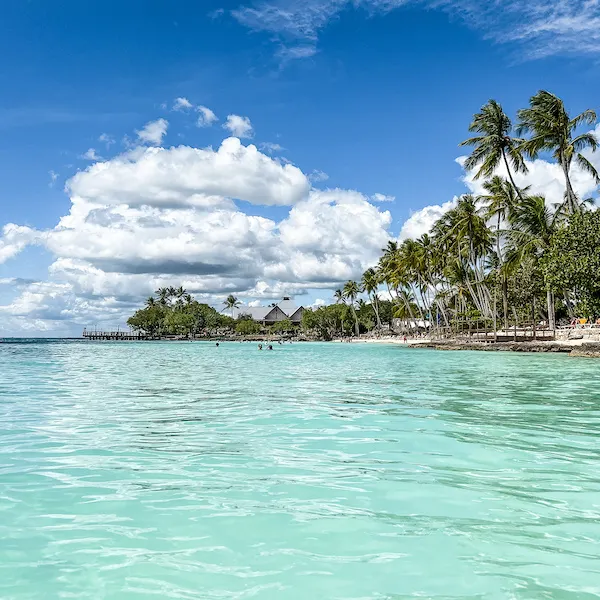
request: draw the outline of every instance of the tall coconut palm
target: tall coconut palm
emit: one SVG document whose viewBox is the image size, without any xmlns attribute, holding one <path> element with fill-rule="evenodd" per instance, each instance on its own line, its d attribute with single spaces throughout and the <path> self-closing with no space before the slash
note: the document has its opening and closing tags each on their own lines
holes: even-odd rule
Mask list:
<svg viewBox="0 0 600 600">
<path fill-rule="evenodd" d="M 498 271 L 501 277 L 503 305 L 504 326 L 508 329 L 508 286 L 503 254 L 501 241 L 502 237 L 501 223 L 507 220 L 509 216 L 516 210 L 519 200 L 514 186 L 507 180 L 499 176 L 494 176 L 490 181 L 486 182 L 483 186 L 487 193 L 478 197 L 478 199 L 483 205 L 483 215 L 486 220 L 491 220 L 496 219 L 496 250 L 498 262 Z"/>
<path fill-rule="evenodd" d="M 453 261 L 460 265 L 459 271 L 464 271 L 466 278 L 465 282 L 472 297 L 473 302 L 482 315 L 488 316 L 492 315 L 489 291 L 486 284 L 485 262 L 492 247 L 492 237 L 485 220 L 480 214 L 476 199 L 471 195 L 465 195 L 460 198 L 455 208 L 445 214 L 434 227 L 434 234 L 437 242 Z"/>
<path fill-rule="evenodd" d="M 598 141 L 594 134 L 589 132 L 574 136 L 577 128 L 582 125 L 593 125 L 597 119 L 595 111 L 588 109 L 571 119 L 561 99 L 547 91 L 542 90 L 530 98 L 530 107 L 518 111 L 519 122 L 517 129 L 518 134 L 528 133 L 532 136 L 520 144 L 521 150 L 533 159 L 544 151 L 552 152 L 553 156 L 562 168 L 566 187 L 563 210 L 568 215 L 580 212 L 582 206 L 579 202 L 570 178 L 570 170 L 573 160 L 585 171 L 593 177 L 596 183 L 600 185 L 600 177 L 595 167 L 581 152 L 586 149 L 597 150 Z"/>
<path fill-rule="evenodd" d="M 381 329 L 381 322 L 380 317 L 377 291 L 379 286 L 379 278 L 374 268 L 368 268 L 363 274 L 361 282 L 361 290 L 366 293 L 371 301 L 371 304 L 376 317 L 376 325 L 378 329 Z"/>
<path fill-rule="evenodd" d="M 343 292 L 343 296 L 349 300 L 349 305 L 351 309 L 353 315 L 355 327 L 355 333 L 357 337 L 360 334 L 358 318 L 355 308 L 355 303 L 356 299 L 360 293 L 360 288 L 357 282 L 353 281 L 348 281 L 344 286 L 342 292 Z"/>
<path fill-rule="evenodd" d="M 474 150 L 464 163 L 464 167 L 468 170 L 478 169 L 475 174 L 476 179 L 483 177 L 488 178 L 492 176 L 500 163 L 504 164 L 509 178 L 519 197 L 523 196 L 514 181 L 513 172 L 528 172 L 520 148 L 520 140 L 511 138 L 512 126 L 510 118 L 505 114 L 500 104 L 492 99 L 475 114 L 468 130 L 480 134 L 462 142 L 460 146 L 474 146 Z"/>
<path fill-rule="evenodd" d="M 234 296 L 231 293 L 226 299 L 224 302 L 225 307 L 231 311 L 231 316 L 233 319 L 235 309 L 239 307 L 241 304 L 239 300 Z"/>
<path fill-rule="evenodd" d="M 334 293 L 335 304 L 339 304 L 344 302 L 344 294 L 342 289 L 336 289 Z"/>
<path fill-rule="evenodd" d="M 521 203 L 510 217 L 511 225 L 509 236 L 513 251 L 511 257 L 514 262 L 522 261 L 524 257 L 532 257 L 539 261 L 549 249 L 552 237 L 557 227 L 558 215 L 549 209 L 543 196 L 527 196 L 525 202 Z M 555 321 L 554 298 L 552 290 L 547 287 L 547 298 L 548 320 L 550 329 L 555 329 Z"/>
<path fill-rule="evenodd" d="M 157 289 L 155 293 L 158 297 L 159 303 L 164 306 L 168 303 L 169 297 L 169 288 L 165 287 L 164 287 Z"/>
</svg>

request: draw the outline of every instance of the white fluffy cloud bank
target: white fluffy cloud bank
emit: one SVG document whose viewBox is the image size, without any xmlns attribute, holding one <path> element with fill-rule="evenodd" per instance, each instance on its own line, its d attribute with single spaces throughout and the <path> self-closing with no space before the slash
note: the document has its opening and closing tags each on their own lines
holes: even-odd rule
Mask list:
<svg viewBox="0 0 600 600">
<path fill-rule="evenodd" d="M 259 152 L 255 145 L 243 145 L 238 138 L 227 138 L 218 149 L 183 146 L 168 148 L 141 146 L 79 172 L 66 183 L 71 199 L 70 212 L 62 217 L 55 228 L 42 232 L 14 225 L 6 225 L 0 238 L 0 262 L 8 260 L 30 243 L 42 244 L 54 257 L 48 281 L 24 284 L 12 303 L 0 307 L 1 319 L 14 324 L 43 320 L 45 328 L 60 333 L 67 324 L 121 323 L 148 294 L 163 285 L 180 285 L 212 303 L 231 291 L 244 298 L 269 298 L 313 288 L 331 288 L 350 278 L 359 277 L 363 270 L 374 263 L 389 238 L 390 212 L 379 209 L 359 192 L 338 189 L 322 191 L 311 189 L 309 179 L 300 169 Z M 288 214 L 279 220 L 255 214 L 260 206 L 288 206 Z"/>
</svg>

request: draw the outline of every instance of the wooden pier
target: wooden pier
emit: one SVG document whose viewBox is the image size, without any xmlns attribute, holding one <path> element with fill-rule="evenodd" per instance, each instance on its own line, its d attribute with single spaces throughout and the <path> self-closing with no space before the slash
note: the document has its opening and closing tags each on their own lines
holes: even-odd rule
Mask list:
<svg viewBox="0 0 600 600">
<path fill-rule="evenodd" d="M 84 339 L 95 341 L 140 341 L 153 339 L 152 337 L 142 332 L 126 331 L 107 331 L 89 330 L 85 327 L 82 334 Z"/>
</svg>

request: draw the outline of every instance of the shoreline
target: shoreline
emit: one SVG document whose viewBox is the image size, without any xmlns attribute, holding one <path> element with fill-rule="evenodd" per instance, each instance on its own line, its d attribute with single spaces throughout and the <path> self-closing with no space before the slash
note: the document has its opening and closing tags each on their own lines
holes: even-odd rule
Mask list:
<svg viewBox="0 0 600 600">
<path fill-rule="evenodd" d="M 546 341 L 500 342 L 485 342 L 452 340 L 407 339 L 406 343 L 402 339 L 390 337 L 360 341 L 364 343 L 400 345 L 410 348 L 424 348 L 445 351 L 484 351 L 491 352 L 498 351 L 524 353 L 561 353 L 576 357 L 600 358 L 600 342 L 581 339 Z"/>
</svg>

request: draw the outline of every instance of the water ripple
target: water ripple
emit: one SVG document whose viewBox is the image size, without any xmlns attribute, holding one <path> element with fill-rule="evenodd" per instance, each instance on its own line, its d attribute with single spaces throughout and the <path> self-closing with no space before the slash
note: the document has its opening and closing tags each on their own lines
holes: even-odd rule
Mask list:
<svg viewBox="0 0 600 600">
<path fill-rule="evenodd" d="M 485 353 L 442 353 L 398 347 L 325 344 L 286 345 L 260 354 L 253 345 L 188 343 L 94 344 L 56 343 L 0 344 L 0 595 L 3 599 L 72 598 L 124 600 L 129 598 L 390 600 L 404 598 L 555 598 L 563 600 L 600 598 L 600 392 L 595 361 L 556 356 Z"/>
</svg>

